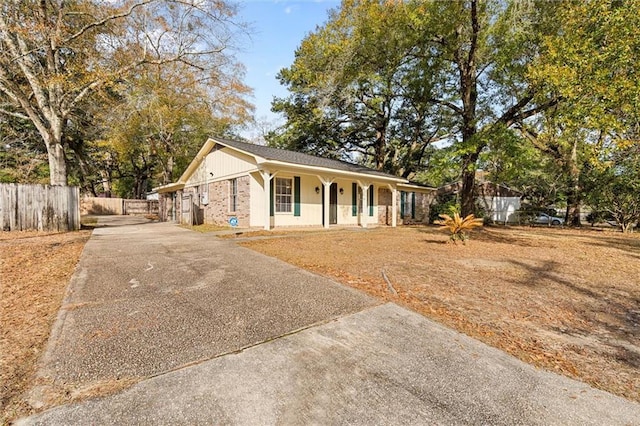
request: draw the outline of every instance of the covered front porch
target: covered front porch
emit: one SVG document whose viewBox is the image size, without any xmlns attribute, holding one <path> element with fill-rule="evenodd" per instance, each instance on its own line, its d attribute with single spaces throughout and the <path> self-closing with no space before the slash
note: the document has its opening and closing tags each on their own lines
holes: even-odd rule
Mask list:
<svg viewBox="0 0 640 426">
<path fill-rule="evenodd" d="M 264 218 L 264 229 L 269 230 L 276 227 L 317 226 L 328 228 L 335 226 L 360 226 L 365 228 L 373 224 L 378 224 L 379 190 L 383 188 L 391 192 L 392 196 L 388 208 L 394 213 L 389 226 L 397 226 L 397 183 L 386 179 L 363 179 L 357 176 L 341 176 L 304 173 L 300 170 L 280 170 L 272 172 L 266 169 L 260 171 Z"/>
</svg>

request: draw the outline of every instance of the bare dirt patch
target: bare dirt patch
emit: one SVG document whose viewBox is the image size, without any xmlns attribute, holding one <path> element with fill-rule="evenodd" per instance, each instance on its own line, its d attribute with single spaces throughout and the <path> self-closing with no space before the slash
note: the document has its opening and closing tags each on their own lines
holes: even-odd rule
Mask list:
<svg viewBox="0 0 640 426">
<path fill-rule="evenodd" d="M 0 312 L 1 334 L 0 339 L 2 356 L 0 360 L 0 406 L 2 414 L 0 420 L 4 424 L 17 417 L 31 414 L 31 409 L 24 399 L 24 393 L 33 385 L 37 362 L 41 357 L 58 311 L 61 305 L 67 285 L 81 254 L 83 248 L 90 235 L 89 231 L 67 233 L 47 234 L 36 232 L 0 232 Z"/>
<path fill-rule="evenodd" d="M 640 235 L 540 228 L 486 228 L 474 233 L 466 246 L 447 244 L 448 237 L 436 227 L 370 228 L 366 231 L 346 230 L 292 234 L 276 238 L 242 242 L 245 246 L 332 278 L 380 298 L 403 304 L 425 315 L 539 367 L 579 379 L 594 386 L 640 402 Z M 382 271 L 398 294 L 394 295 L 383 277 Z"/>
</svg>

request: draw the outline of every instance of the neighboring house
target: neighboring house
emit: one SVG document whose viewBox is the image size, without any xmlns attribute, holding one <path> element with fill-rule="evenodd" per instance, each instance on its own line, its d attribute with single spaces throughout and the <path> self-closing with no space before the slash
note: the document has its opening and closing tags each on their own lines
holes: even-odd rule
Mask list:
<svg viewBox="0 0 640 426">
<path fill-rule="evenodd" d="M 273 227 L 302 226 L 358 225 L 364 227 L 370 224 L 382 224 L 394 226 L 398 223 L 428 223 L 429 206 L 435 195 L 435 189 L 413 184 L 405 179 L 346 162 L 317 157 L 302 153 L 218 138 L 209 138 L 178 181 L 153 189 L 160 194 L 161 219 L 190 224 L 208 223 L 217 224 L 236 224 L 240 227 L 260 227 L 268 230 Z"/>
<path fill-rule="evenodd" d="M 501 184 L 497 184 L 487 181 L 481 181 L 476 183 L 474 192 L 477 206 L 481 208 L 485 213 L 486 217 L 494 222 L 501 223 L 515 223 L 519 222 L 519 212 L 521 204 L 522 193 L 518 191 Z M 462 188 L 462 182 L 455 182 L 438 188 L 438 195 L 451 194 L 458 194 Z"/>
</svg>

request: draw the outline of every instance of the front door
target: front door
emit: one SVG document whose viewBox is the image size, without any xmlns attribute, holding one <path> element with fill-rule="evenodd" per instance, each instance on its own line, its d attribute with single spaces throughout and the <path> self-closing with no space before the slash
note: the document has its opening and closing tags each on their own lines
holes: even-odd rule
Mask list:
<svg viewBox="0 0 640 426">
<path fill-rule="evenodd" d="M 337 183 L 333 183 L 330 185 L 329 208 L 329 224 L 337 224 L 337 217 L 338 195 L 338 190 Z M 324 210 L 324 206 L 325 200 L 324 191 L 322 191 L 323 214 L 323 218 L 322 223 L 325 224 Z"/>
</svg>

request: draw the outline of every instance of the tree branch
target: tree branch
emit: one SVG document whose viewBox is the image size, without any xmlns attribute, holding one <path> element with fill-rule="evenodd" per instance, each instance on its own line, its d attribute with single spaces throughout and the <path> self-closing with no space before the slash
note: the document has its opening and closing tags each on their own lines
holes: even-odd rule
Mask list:
<svg viewBox="0 0 640 426">
<path fill-rule="evenodd" d="M 463 114 L 463 109 L 448 101 L 445 101 L 433 98 L 431 98 L 427 99 L 428 102 L 432 102 L 446 107 L 452 110 L 458 114 Z"/>
<path fill-rule="evenodd" d="M 0 108 L 0 114 L 4 114 L 10 116 L 25 120 L 29 120 L 31 119 L 27 116 L 16 112 L 9 111 L 3 108 Z"/>
<path fill-rule="evenodd" d="M 118 19 L 124 18 L 131 15 L 135 9 L 156 2 L 160 0 L 144 0 L 138 3 L 135 3 L 129 7 L 126 11 L 121 13 L 110 15 L 98 21 L 96 21 L 86 25 L 75 33 L 65 39 L 61 44 L 65 45 L 80 37 L 85 33 L 91 29 L 102 26 L 111 21 Z"/>
</svg>

